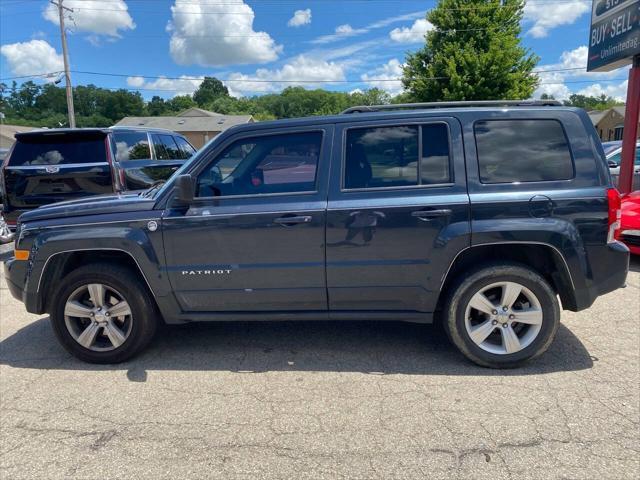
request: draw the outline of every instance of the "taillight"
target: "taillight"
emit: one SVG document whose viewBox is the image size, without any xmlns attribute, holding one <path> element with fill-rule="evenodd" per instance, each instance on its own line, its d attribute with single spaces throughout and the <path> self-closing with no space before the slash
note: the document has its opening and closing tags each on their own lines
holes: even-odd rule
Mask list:
<svg viewBox="0 0 640 480">
<path fill-rule="evenodd" d="M 607 190 L 608 208 L 608 227 L 609 225 L 607 241 L 608 243 L 612 242 L 616 239 L 621 227 L 621 198 L 620 194 L 616 188 L 611 188 Z"/>
</svg>

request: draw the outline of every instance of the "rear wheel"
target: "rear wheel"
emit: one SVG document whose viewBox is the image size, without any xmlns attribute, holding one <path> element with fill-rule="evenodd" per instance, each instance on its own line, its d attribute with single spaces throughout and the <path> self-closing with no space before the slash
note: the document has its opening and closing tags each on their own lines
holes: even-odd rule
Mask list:
<svg viewBox="0 0 640 480">
<path fill-rule="evenodd" d="M 459 281 L 453 288 L 446 308 L 445 329 L 450 339 L 466 357 L 479 365 L 496 368 L 511 368 L 516 367 L 546 351 L 552 342 L 559 325 L 560 309 L 556 294 L 546 280 L 533 270 L 523 265 L 513 264 L 495 264 L 480 268 Z"/>
<path fill-rule="evenodd" d="M 104 264 L 95 264 L 82 267 L 74 271 L 64 278 L 54 298 L 51 315 L 53 329 L 63 346 L 71 353 L 82 360 L 93 363 L 118 363 L 126 360 L 142 350 L 152 339 L 156 329 L 156 308 L 149 292 L 132 271 L 123 267 Z"/>
</svg>

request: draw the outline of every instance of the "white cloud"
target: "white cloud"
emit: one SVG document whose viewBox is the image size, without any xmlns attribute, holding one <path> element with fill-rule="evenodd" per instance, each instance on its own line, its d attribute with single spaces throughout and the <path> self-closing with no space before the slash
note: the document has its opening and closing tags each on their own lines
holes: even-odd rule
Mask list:
<svg viewBox="0 0 640 480">
<path fill-rule="evenodd" d="M 434 28 L 432 24 L 425 19 L 417 19 L 411 27 L 406 27 L 396 28 L 390 32 L 389 36 L 394 42 L 403 43 L 418 43 L 423 42 L 426 33 Z"/>
<path fill-rule="evenodd" d="M 341 81 L 345 79 L 344 67 L 337 63 L 309 57 L 304 55 L 299 55 L 278 69 L 259 69 L 252 75 L 237 73 L 229 75 L 229 82 L 225 82 L 232 95 L 237 96 L 255 93 L 265 93 L 279 91 L 289 86 L 301 85 L 307 87 L 316 87 L 322 84 L 323 80 Z"/>
<path fill-rule="evenodd" d="M 404 88 L 401 81 L 395 79 L 401 78 L 403 74 L 403 66 L 399 60 L 395 58 L 371 72 L 361 75 L 361 79 L 368 84 L 369 87 L 383 89 L 392 95 L 396 95 L 402 92 Z"/>
<path fill-rule="evenodd" d="M 1 45 L 0 52 L 6 59 L 9 68 L 16 76 L 35 75 L 63 71 L 63 58 L 49 43 L 44 40 L 35 39 L 28 42 Z"/>
<path fill-rule="evenodd" d="M 334 42 L 342 39 L 359 35 L 366 33 L 372 30 L 383 28 L 397 22 L 417 19 L 425 16 L 425 11 L 420 11 L 387 18 L 374 22 L 362 28 L 355 29 L 351 25 L 347 24 L 340 25 L 335 28 L 335 33 L 333 34 L 320 36 L 310 42 L 314 44 L 322 44 Z"/>
<path fill-rule="evenodd" d="M 145 84 L 145 80 L 144 77 L 140 76 L 136 76 L 132 77 L 127 77 L 127 83 L 129 86 L 138 88 L 143 86 Z"/>
<path fill-rule="evenodd" d="M 130 87 L 151 90 L 155 90 L 159 93 L 157 94 L 168 93 L 173 96 L 184 95 L 190 95 L 194 93 L 203 81 L 203 79 L 190 77 L 184 75 L 177 79 L 161 77 L 152 81 L 147 81 L 144 77 L 140 76 L 127 77 L 127 83 Z"/>
<path fill-rule="evenodd" d="M 296 10 L 292 18 L 288 21 L 287 25 L 291 27 L 297 27 L 312 23 L 311 22 L 312 15 L 311 10 L 308 8 L 304 10 Z"/>
<path fill-rule="evenodd" d="M 136 26 L 128 11 L 128 6 L 124 0 L 66 0 L 63 6 L 73 9 L 73 12 L 65 12 L 65 24 L 70 30 L 86 32 L 98 35 L 103 35 L 116 38 L 120 36 L 119 30 L 134 30 Z M 59 26 L 59 16 L 57 7 L 50 3 L 43 12 L 43 18 Z"/>
<path fill-rule="evenodd" d="M 627 92 L 628 80 L 624 80 L 622 83 L 616 84 L 603 85 L 596 83 L 577 91 L 578 94 L 589 96 L 598 96 L 603 95 L 610 96 L 620 101 L 625 101 Z"/>
<path fill-rule="evenodd" d="M 278 45 L 268 33 L 254 31 L 253 26 L 255 15 L 252 8 L 241 0 L 217 0 L 213 7 L 210 0 L 176 0 L 172 8 L 172 18 L 166 29 L 171 32 L 170 51 L 173 60 L 180 65 L 198 64 L 204 66 L 213 66 L 270 62 L 277 59 L 282 50 L 282 46 Z"/>
<path fill-rule="evenodd" d="M 568 25 L 572 24 L 580 17 L 591 9 L 590 5 L 582 0 L 570 0 L 565 2 L 551 3 L 553 2 L 538 3 L 526 2 L 524 10 L 524 22 L 533 24 L 527 33 L 536 38 L 546 37 L 550 30 L 562 25 Z"/>
<path fill-rule="evenodd" d="M 537 98 L 544 93 L 551 95 L 560 100 L 566 99 L 573 93 L 599 95 L 603 93 L 622 100 L 626 95 L 626 81 L 621 83 L 603 86 L 599 83 L 586 86 L 584 82 L 591 81 L 604 83 L 617 78 L 624 78 L 627 74 L 628 66 L 608 72 L 586 72 L 586 68 L 588 56 L 588 47 L 584 45 L 571 50 L 565 51 L 559 56 L 559 62 L 552 64 L 540 65 L 537 69 L 540 83 L 533 96 Z M 578 90 L 571 88 L 575 85 Z"/>
</svg>

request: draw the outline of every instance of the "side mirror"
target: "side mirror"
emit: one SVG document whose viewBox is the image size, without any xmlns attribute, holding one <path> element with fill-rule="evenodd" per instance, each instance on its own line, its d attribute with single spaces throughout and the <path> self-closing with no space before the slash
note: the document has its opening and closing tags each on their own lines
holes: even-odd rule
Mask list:
<svg viewBox="0 0 640 480">
<path fill-rule="evenodd" d="M 195 182 L 193 177 L 189 173 L 184 175 L 179 175 L 176 179 L 175 185 L 177 190 L 177 198 L 180 203 L 187 205 L 193 202 L 195 195 Z"/>
</svg>

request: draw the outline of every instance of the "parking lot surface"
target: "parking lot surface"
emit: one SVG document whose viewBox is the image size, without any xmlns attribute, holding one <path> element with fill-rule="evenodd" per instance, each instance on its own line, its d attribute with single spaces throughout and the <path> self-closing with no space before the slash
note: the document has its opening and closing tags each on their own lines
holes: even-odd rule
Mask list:
<svg viewBox="0 0 640 480">
<path fill-rule="evenodd" d="M 226 323 L 163 328 L 150 349 L 132 361 L 118 366 L 90 366 L 70 357 L 56 342 L 46 316 L 29 315 L 9 294 L 0 278 L 0 478 L 92 479 L 181 478 L 535 478 L 634 479 L 640 476 L 640 328 L 640 260 L 633 261 L 627 287 L 599 299 L 592 309 L 579 313 L 563 312 L 563 323 L 549 352 L 523 369 L 498 371 L 476 367 L 463 359 L 436 328 L 402 323 L 362 322 Z"/>
</svg>

